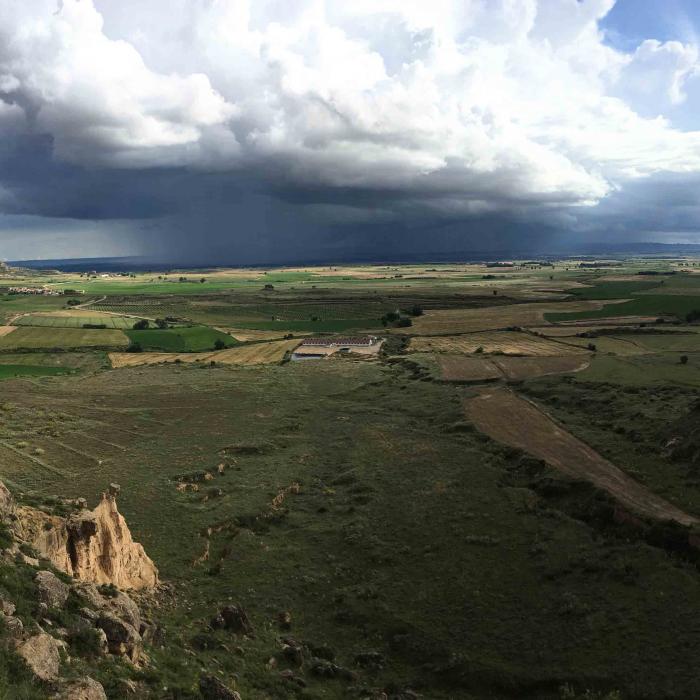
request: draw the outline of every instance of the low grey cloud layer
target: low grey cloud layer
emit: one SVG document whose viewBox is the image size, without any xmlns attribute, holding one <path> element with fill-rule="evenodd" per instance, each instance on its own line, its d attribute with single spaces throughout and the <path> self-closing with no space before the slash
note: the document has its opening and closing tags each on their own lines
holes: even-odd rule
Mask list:
<svg viewBox="0 0 700 700">
<path fill-rule="evenodd" d="M 0 0 L 0 247 L 4 229 L 36 238 L 41 227 L 17 228 L 17 216 L 41 217 L 49 231 L 68 219 L 92 221 L 96 232 L 122 239 L 124 250 L 224 256 L 230 261 L 290 255 L 302 258 L 311 250 L 337 256 L 360 248 L 383 255 L 403 241 L 410 248 L 490 246 L 497 237 L 508 241 L 532 239 L 535 231 L 597 237 L 687 239 L 697 235 L 699 206 L 700 133 L 678 116 L 698 83 L 698 48 L 693 42 L 645 40 L 626 53 L 608 46 L 600 24 L 614 0 L 358 0 L 351 3 L 317 0 L 35 0 L 25 3 Z M 81 226 L 75 236 L 90 235 Z"/>
</svg>

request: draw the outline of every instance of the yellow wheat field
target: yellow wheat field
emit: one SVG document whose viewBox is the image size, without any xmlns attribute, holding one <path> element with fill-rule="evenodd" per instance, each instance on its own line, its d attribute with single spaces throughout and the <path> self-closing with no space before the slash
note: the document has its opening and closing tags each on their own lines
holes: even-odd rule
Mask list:
<svg viewBox="0 0 700 700">
<path fill-rule="evenodd" d="M 497 332 L 470 333 L 465 335 L 453 336 L 417 337 L 412 339 L 410 343 L 410 351 L 417 352 L 455 353 L 474 354 L 480 347 L 484 353 L 500 353 L 514 355 L 545 356 L 558 356 L 587 353 L 585 349 L 517 332 L 502 331 Z"/>
<path fill-rule="evenodd" d="M 218 351 L 194 353 L 165 353 L 153 352 L 131 353 L 110 353 L 109 358 L 114 368 L 128 367 L 157 364 L 177 361 L 190 363 L 204 361 L 208 362 L 213 361 L 224 364 L 241 365 L 274 364 L 281 361 L 284 357 L 285 353 L 292 350 L 300 342 L 296 340 L 285 340 L 247 345 Z"/>
</svg>

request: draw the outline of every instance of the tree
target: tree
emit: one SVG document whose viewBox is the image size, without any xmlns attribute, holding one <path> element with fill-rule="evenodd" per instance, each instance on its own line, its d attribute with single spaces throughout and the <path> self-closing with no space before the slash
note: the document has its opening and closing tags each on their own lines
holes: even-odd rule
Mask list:
<svg viewBox="0 0 700 700">
<path fill-rule="evenodd" d="M 681 356 L 680 357 L 680 363 L 684 365 L 688 363 L 688 357 L 687 355 L 683 355 Z"/>
<path fill-rule="evenodd" d="M 158 318 L 156 318 L 155 322 L 158 328 L 163 329 L 167 329 L 168 327 L 168 323 L 166 319 Z"/>
<path fill-rule="evenodd" d="M 414 305 L 413 305 L 410 311 L 410 314 L 415 317 L 421 316 L 423 313 L 423 309 L 420 305 L 416 304 Z"/>
<path fill-rule="evenodd" d="M 225 348 L 226 344 L 223 340 L 219 338 L 218 340 L 217 338 L 214 344 L 214 350 L 221 350 Z"/>
<path fill-rule="evenodd" d="M 204 283 L 206 282 L 206 278 L 202 277 L 200 280 L 200 283 Z"/>
<path fill-rule="evenodd" d="M 588 343 L 587 347 L 589 351 L 596 352 L 597 348 L 597 346 L 596 345 L 592 343 Z"/>
<path fill-rule="evenodd" d="M 274 286 L 272 284 L 268 283 L 267 282 L 264 286 L 264 289 L 267 290 L 274 290 Z"/>
<path fill-rule="evenodd" d="M 411 319 L 407 317 L 401 317 L 397 322 L 397 327 L 409 327 L 413 325 L 413 323 Z"/>
<path fill-rule="evenodd" d="M 140 343 L 136 342 L 132 342 L 128 347 L 125 352 L 135 353 L 144 351 Z"/>
<path fill-rule="evenodd" d="M 140 319 L 140 320 L 136 322 L 132 325 L 133 330 L 144 330 L 149 328 L 149 321 L 146 319 Z"/>
</svg>

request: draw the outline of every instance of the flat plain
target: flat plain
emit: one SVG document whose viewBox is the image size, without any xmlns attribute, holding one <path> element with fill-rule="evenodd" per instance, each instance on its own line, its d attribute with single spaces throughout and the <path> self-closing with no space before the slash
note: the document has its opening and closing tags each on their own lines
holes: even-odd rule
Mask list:
<svg viewBox="0 0 700 700">
<path fill-rule="evenodd" d="M 149 665 L 140 669 L 104 658 L 92 661 L 88 673 L 102 682 L 111 700 L 124 697 L 125 680 L 135 683 L 144 697 L 193 700 L 202 671 L 213 671 L 247 700 L 278 698 L 542 698 L 546 700 L 598 700 L 700 697 L 696 660 L 700 649 L 693 610 L 700 606 L 700 561 L 694 546 L 700 512 L 697 391 L 700 386 L 700 327 L 691 312 L 700 306 L 695 259 L 620 258 L 464 264 L 378 265 L 150 272 L 97 278 L 71 273 L 16 270 L 0 281 L 0 373 L 0 477 L 22 501 L 84 496 L 92 506 L 109 482 L 121 484 L 120 509 L 166 582 L 148 612 L 165 631 L 165 643 L 148 646 Z M 385 339 L 376 358 L 333 353 L 323 359 L 290 363 L 289 354 L 307 334 L 318 338 L 368 334 Z M 254 632 L 245 636 L 211 628 L 209 622 L 220 607 L 233 601 L 245 608 Z M 1 287 L 23 284 L 83 292 L 50 297 L 3 294 Z M 166 328 L 133 329 L 138 320 L 159 318 Z M 289 652 L 289 639 L 304 643 L 299 659 Z M 0 662 L 0 679 L 14 677 Z"/>
</svg>

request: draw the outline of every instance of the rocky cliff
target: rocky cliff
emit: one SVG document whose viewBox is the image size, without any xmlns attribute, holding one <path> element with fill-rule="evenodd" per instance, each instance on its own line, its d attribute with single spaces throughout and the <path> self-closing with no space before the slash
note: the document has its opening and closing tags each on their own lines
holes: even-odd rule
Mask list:
<svg viewBox="0 0 700 700">
<path fill-rule="evenodd" d="M 114 487 L 104 494 L 94 511 L 82 508 L 66 518 L 48 514 L 35 508 L 20 506 L 14 508 L 15 530 L 18 537 L 31 545 L 44 557 L 50 560 L 55 567 L 79 580 L 100 584 L 112 584 L 122 589 L 137 589 L 152 588 L 158 584 L 158 570 L 141 545 L 134 541 L 125 520 L 118 510 L 116 500 L 119 487 Z"/>
</svg>

